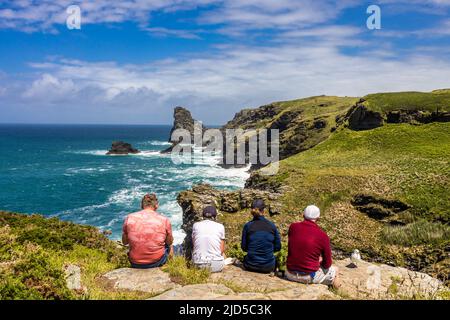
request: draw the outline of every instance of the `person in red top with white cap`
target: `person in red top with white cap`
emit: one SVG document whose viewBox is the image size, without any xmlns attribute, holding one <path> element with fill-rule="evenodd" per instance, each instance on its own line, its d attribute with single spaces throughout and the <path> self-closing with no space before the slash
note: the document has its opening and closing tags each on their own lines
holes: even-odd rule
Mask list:
<svg viewBox="0 0 450 320">
<path fill-rule="evenodd" d="M 288 236 L 288 252 L 286 276 L 288 280 L 304 283 L 318 283 L 327 285 L 331 285 L 337 289 L 340 285 L 338 275 L 338 268 L 332 265 L 331 249 L 329 237 L 316 223 L 320 216 L 320 209 L 314 205 L 309 205 L 303 212 L 304 221 L 291 224 Z"/>
</svg>

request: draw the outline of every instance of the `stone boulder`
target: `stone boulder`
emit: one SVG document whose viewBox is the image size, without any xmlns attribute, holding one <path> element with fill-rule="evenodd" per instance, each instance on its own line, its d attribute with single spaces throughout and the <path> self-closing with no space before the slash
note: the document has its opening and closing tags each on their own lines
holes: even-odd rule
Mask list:
<svg viewBox="0 0 450 320">
<path fill-rule="evenodd" d="M 355 299 L 410 299 L 415 297 L 420 298 L 437 298 L 440 292 L 446 289 L 441 281 L 426 274 L 409 270 L 399 267 L 395 267 L 382 264 L 374 264 L 364 261 L 358 262 L 355 268 L 349 259 L 335 261 L 336 266 L 338 267 L 342 285 L 339 291 L 345 296 Z"/>
<path fill-rule="evenodd" d="M 103 275 L 100 280 L 106 286 L 116 290 L 121 290 L 142 292 L 154 294 L 159 294 L 172 289 L 177 288 L 180 286 L 171 281 L 169 274 L 164 272 L 157 268 L 151 269 L 120 268 L 109 272 Z"/>
<path fill-rule="evenodd" d="M 138 149 L 133 148 L 131 144 L 121 141 L 113 141 L 111 149 L 105 154 L 110 155 L 119 155 L 136 154 L 140 152 Z"/>
</svg>

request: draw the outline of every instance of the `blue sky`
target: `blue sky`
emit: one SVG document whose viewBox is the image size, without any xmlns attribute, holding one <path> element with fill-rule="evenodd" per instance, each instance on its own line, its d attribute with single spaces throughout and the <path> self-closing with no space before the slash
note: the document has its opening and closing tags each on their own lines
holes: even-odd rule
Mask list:
<svg viewBox="0 0 450 320">
<path fill-rule="evenodd" d="M 346 96 L 361 96 L 372 92 L 413 90 L 424 91 L 450 87 L 450 0 L 384 0 L 380 1 L 332 0 L 226 0 L 183 0 L 65 1 L 0 0 L 0 123 L 106 123 L 171 124 L 173 106 L 180 105 L 188 107 L 197 118 L 208 124 L 221 124 L 233 117 L 234 113 L 245 107 L 254 107 L 271 102 L 322 94 Z M 366 27 L 367 7 L 373 3 L 381 8 L 381 30 L 370 30 Z M 68 30 L 66 8 L 74 4 L 79 5 L 81 12 L 81 30 Z"/>
</svg>

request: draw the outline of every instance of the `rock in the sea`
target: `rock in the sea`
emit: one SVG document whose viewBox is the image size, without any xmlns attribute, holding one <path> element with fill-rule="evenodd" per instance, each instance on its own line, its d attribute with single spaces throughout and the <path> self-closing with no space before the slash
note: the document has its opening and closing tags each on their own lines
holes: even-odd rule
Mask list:
<svg viewBox="0 0 450 320">
<path fill-rule="evenodd" d="M 121 141 L 114 141 L 111 148 L 107 153 L 107 155 L 119 155 L 136 154 L 140 152 L 140 151 L 132 147 L 132 145 L 128 143 Z"/>
<path fill-rule="evenodd" d="M 151 269 L 144 269 L 122 268 L 109 272 L 102 276 L 101 281 L 107 286 L 117 290 L 123 290 L 143 292 L 158 294 L 171 289 L 179 287 L 180 286 L 171 281 L 169 274 L 164 272 L 157 268 Z"/>
<path fill-rule="evenodd" d="M 160 152 L 163 153 L 170 153 L 175 145 L 181 142 L 180 141 L 172 139 L 172 133 L 178 129 L 182 129 L 186 130 L 190 133 L 192 142 L 193 140 L 194 133 L 196 129 L 201 130 L 202 135 L 205 129 L 203 125 L 197 128 L 195 127 L 196 122 L 191 115 L 190 111 L 183 107 L 177 106 L 174 110 L 174 122 L 170 133 L 169 142 L 173 144 L 166 149 Z M 199 124 L 201 122 L 197 122 Z"/>
</svg>

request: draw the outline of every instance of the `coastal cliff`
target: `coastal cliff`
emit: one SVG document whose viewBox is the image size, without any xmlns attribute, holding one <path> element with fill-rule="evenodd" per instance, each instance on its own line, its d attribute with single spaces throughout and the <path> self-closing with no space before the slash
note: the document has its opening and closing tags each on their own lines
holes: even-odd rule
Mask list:
<svg viewBox="0 0 450 320">
<path fill-rule="evenodd" d="M 238 244 L 243 224 L 250 219 L 247 206 L 239 200 L 241 194 L 250 194 L 267 198 L 274 194 L 278 214 L 270 216 L 280 229 L 283 240 L 287 241 L 287 230 L 290 223 L 301 219 L 301 211 L 306 205 L 314 203 L 322 209 L 321 227 L 330 235 L 335 258 L 347 257 L 354 249 L 359 249 L 369 261 L 386 263 L 428 273 L 448 283 L 450 272 L 450 228 L 448 224 L 450 219 L 448 192 L 450 179 L 448 172 L 450 153 L 450 126 L 449 122 L 450 90 L 437 90 L 429 93 L 409 92 L 372 94 L 362 98 L 345 98 L 321 96 L 291 101 L 274 103 L 254 109 L 247 109 L 240 112 L 222 128 L 248 129 L 263 128 L 276 128 L 280 130 L 280 171 L 272 176 L 262 175 L 259 170 L 253 170 L 243 190 L 228 193 L 203 186 L 194 186 L 192 190 L 180 193 L 178 200 L 184 212 L 183 227 L 187 234 L 185 245 L 189 252 L 189 235 L 192 222 L 200 218 L 203 202 L 215 203 L 220 213 L 218 219 L 226 225 L 229 254 L 238 257 L 242 255 Z M 235 204 L 231 213 L 227 201 Z"/>
<path fill-rule="evenodd" d="M 450 299 L 448 287 L 450 264 L 449 190 L 450 128 L 449 120 L 450 90 L 440 90 L 429 93 L 396 93 L 368 95 L 362 98 L 315 97 L 273 104 L 240 112 L 222 128 L 279 128 L 283 153 L 279 172 L 271 176 L 262 175 L 259 170 L 254 170 L 242 190 L 217 190 L 206 184 L 196 185 L 178 195 L 177 199 L 183 211 L 183 228 L 187 234 L 184 246 L 189 256 L 191 224 L 201 219 L 201 211 L 205 205 L 214 204 L 219 212 L 218 220 L 225 225 L 227 237 L 227 256 L 242 259 L 244 253 L 238 248 L 242 227 L 250 218 L 248 207 L 254 198 L 264 198 L 268 205 L 267 215 L 279 228 L 283 241 L 283 248 L 276 256 L 282 271 L 285 267 L 287 231 L 290 223 L 301 219 L 301 211 L 308 204 L 315 203 L 323 210 L 319 224 L 330 235 L 334 262 L 340 269 L 343 286 L 340 291 L 330 291 L 326 286 L 294 284 L 284 279 L 242 271 L 239 264 L 226 267 L 223 273 L 213 274 L 189 267 L 189 260 L 178 256 L 161 269 L 143 270 L 130 269 L 125 248 L 95 228 L 43 217 L 0 211 L 0 299 L 278 299 Z M 178 109 L 174 127 L 194 122 L 190 114 Z M 361 250 L 363 259 L 357 268 L 351 267 L 347 256 L 355 249 Z M 380 271 L 380 281 L 374 286 L 372 277 L 374 270 Z"/>
</svg>

